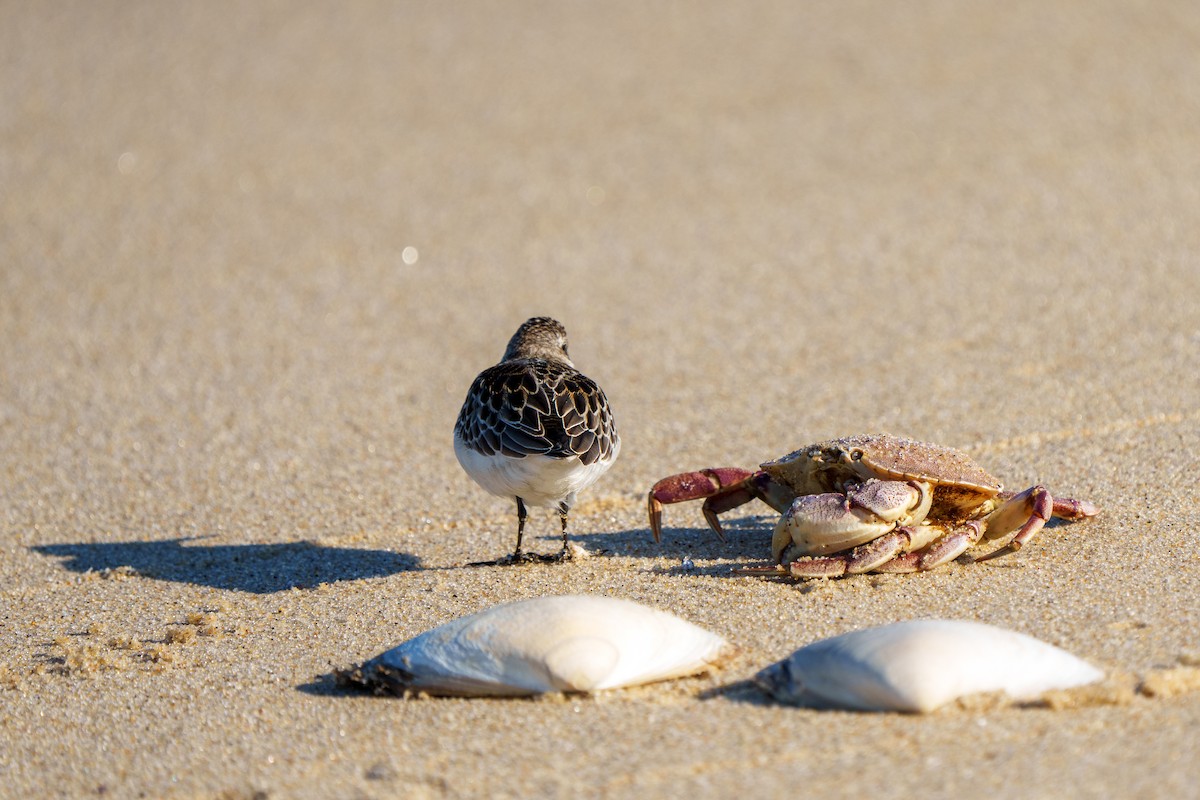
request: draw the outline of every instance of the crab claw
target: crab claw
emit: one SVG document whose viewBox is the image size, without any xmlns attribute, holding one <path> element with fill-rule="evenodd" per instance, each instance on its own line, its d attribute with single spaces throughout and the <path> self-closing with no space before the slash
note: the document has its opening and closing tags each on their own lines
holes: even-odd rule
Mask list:
<svg viewBox="0 0 1200 800">
<path fill-rule="evenodd" d="M 724 536 L 716 516 L 719 511 L 724 511 L 750 501 L 755 495 L 745 488 L 746 481 L 758 473 L 740 468 L 715 468 L 682 473 L 665 478 L 654 484 L 648 495 L 648 512 L 650 527 L 656 542 L 661 540 L 662 505 L 705 498 L 704 514 L 711 527 L 724 542 Z"/>
<path fill-rule="evenodd" d="M 1017 551 L 1044 527 L 1045 523 L 1054 515 L 1054 499 L 1042 485 L 1036 485 L 1007 499 L 1003 505 L 989 515 L 986 522 L 989 538 L 1001 538 L 1003 546 L 985 555 L 976 558 L 975 562 L 983 562 Z"/>
</svg>

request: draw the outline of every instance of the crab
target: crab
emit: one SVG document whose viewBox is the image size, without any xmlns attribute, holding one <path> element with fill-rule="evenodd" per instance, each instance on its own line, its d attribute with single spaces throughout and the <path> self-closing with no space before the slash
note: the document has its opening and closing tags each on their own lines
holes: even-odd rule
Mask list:
<svg viewBox="0 0 1200 800">
<path fill-rule="evenodd" d="M 1073 521 L 1097 515 L 1098 508 L 1088 501 L 1053 497 L 1042 484 L 1017 492 L 1005 491 L 999 481 L 964 453 L 949 447 L 883 434 L 849 436 L 807 446 L 763 465 L 756 471 L 737 468 L 706 469 L 669 476 L 657 482 L 648 493 L 649 524 L 657 542 L 661 537 L 662 505 L 704 498 L 703 513 L 711 528 L 724 541 L 718 515 L 757 498 L 783 514 L 774 531 L 771 551 L 779 566 L 746 570 L 804 578 L 828 577 L 869 572 L 912 572 L 932 569 L 953 560 L 985 538 L 1000 546 L 975 560 L 984 561 L 1020 550 L 1053 516 Z"/>
</svg>

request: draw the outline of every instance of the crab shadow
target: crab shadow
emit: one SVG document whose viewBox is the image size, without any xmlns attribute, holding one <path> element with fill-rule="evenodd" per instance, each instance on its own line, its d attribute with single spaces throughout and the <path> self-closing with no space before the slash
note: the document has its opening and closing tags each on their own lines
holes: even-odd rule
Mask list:
<svg viewBox="0 0 1200 800">
<path fill-rule="evenodd" d="M 722 520 L 725 537 L 723 541 L 708 527 L 687 528 L 663 527 L 660 541 L 656 542 L 648 527 L 611 532 L 570 533 L 572 539 L 595 553 L 611 557 L 662 558 L 678 559 L 681 566 L 657 570 L 673 574 L 728 574 L 731 568 L 728 564 L 719 564 L 713 567 L 693 565 L 693 561 L 729 561 L 741 564 L 755 563 L 769 558 L 773 520 L 765 515 Z"/>
<path fill-rule="evenodd" d="M 127 569 L 141 576 L 161 580 L 262 594 L 315 587 L 319 584 L 387 576 L 420 568 L 417 557 L 389 551 L 328 547 L 305 541 L 276 544 L 214 545 L 183 543 L 195 541 L 189 537 L 158 541 L 58 544 L 31 547 L 40 554 L 65 559 L 63 566 L 72 571 L 82 573 Z"/>
<path fill-rule="evenodd" d="M 778 515 L 767 514 L 721 519 L 725 540 L 719 539 L 714 532 L 706 527 L 684 528 L 663 527 L 661 542 L 655 542 L 648 527 L 612 532 L 571 533 L 571 539 L 582 544 L 597 555 L 648 558 L 677 558 L 681 564 L 667 568 L 657 567 L 655 571 L 664 574 L 688 574 L 729 576 L 736 567 L 775 566 L 770 554 L 772 534 Z M 986 540 L 956 560 L 963 565 L 973 563 L 975 558 L 1000 547 Z M 1079 521 L 1053 518 L 1045 524 L 1043 533 L 1061 534 L 1066 532 Z M 995 568 L 1020 566 L 1014 559 L 1006 558 L 988 563 Z M 694 561 L 733 562 L 700 565 Z M 765 575 L 759 575 L 760 579 L 770 579 Z"/>
</svg>

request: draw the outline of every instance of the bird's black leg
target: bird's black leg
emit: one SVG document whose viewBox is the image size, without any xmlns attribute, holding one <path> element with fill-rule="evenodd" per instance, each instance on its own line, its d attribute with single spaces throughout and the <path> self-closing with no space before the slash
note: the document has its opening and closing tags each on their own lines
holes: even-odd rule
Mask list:
<svg viewBox="0 0 1200 800">
<path fill-rule="evenodd" d="M 518 518 L 518 530 L 516 546 L 512 557 L 514 561 L 520 561 L 522 556 L 522 545 L 523 533 L 527 516 L 527 511 L 522 498 L 518 496 L 516 499 Z"/>
<path fill-rule="evenodd" d="M 562 526 L 563 548 L 559 553 L 552 555 L 545 555 L 533 553 L 526 553 L 522 548 L 523 534 L 527 516 L 526 505 L 521 497 L 515 497 L 517 505 L 518 517 L 518 530 L 516 546 L 512 554 L 501 559 L 477 562 L 470 562 L 470 567 L 514 565 L 533 563 L 554 563 L 572 559 L 572 555 L 567 546 L 568 540 L 567 528 L 569 507 L 565 502 L 560 504 L 558 509 Z"/>
<path fill-rule="evenodd" d="M 562 553 L 564 558 L 568 552 L 568 521 L 569 507 L 565 502 L 561 502 L 558 508 L 561 523 L 562 535 Z"/>
</svg>

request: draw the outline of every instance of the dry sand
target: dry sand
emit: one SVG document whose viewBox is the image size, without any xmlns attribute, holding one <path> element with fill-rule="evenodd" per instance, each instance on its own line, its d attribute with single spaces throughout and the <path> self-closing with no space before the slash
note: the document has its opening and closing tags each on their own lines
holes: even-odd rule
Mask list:
<svg viewBox="0 0 1200 800">
<path fill-rule="evenodd" d="M 772 705 L 743 681 L 805 642 L 862 626 L 931 615 L 981 620 L 1026 632 L 1131 675 L 1194 662 L 1200 649 L 1200 510 L 1200 7 L 1193 2 L 1033 2 L 1010 3 L 479 4 L 4 3 L 0 25 L 0 795 L 111 797 L 809 796 L 1198 797 L 1200 694 L 1063 708 L 955 708 L 925 717 L 811 712 Z M 1104 507 L 1093 522 L 1051 527 L 1018 556 L 918 575 L 788 584 L 728 577 L 729 567 L 765 558 L 771 517 L 760 507 L 733 514 L 728 544 L 709 535 L 695 505 L 670 507 L 661 546 L 647 533 L 643 495 L 655 478 L 690 467 L 753 464 L 815 439 L 881 429 L 965 448 L 1014 488 L 1037 482 Z M 329 675 L 436 624 L 504 600 L 561 592 L 598 592 L 661 606 L 738 642 L 742 655 L 718 676 L 564 701 L 387 700 L 343 692 Z M 453 457 L 449 435 L 465 389 L 524 318 L 549 313 L 567 323 L 576 362 L 608 390 L 625 442 L 620 461 L 573 514 L 575 540 L 604 555 L 570 565 L 469 569 L 463 563 L 505 554 L 514 539 L 513 507 L 470 484 Z M 537 509 L 530 527 L 539 550 L 556 547 L 556 517 Z"/>
</svg>

